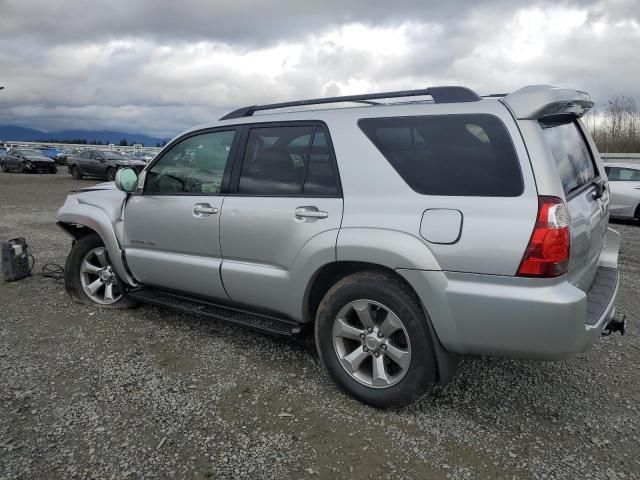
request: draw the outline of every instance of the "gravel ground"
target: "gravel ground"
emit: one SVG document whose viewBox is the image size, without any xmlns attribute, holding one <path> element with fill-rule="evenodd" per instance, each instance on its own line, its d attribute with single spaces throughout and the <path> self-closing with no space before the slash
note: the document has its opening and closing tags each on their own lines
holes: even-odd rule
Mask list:
<svg viewBox="0 0 640 480">
<path fill-rule="evenodd" d="M 567 362 L 541 363 L 480 357 L 463 359 L 457 379 L 407 409 L 383 412 L 365 406 L 338 391 L 321 367 L 311 341 L 294 342 L 276 339 L 213 321 L 189 317 L 148 306 L 126 311 L 104 310 L 71 303 L 61 284 L 37 274 L 20 282 L 0 284 L 0 478 L 251 478 L 255 479 L 346 478 L 512 479 L 517 478 L 595 479 L 640 478 L 640 371 L 636 363 L 640 352 L 636 324 L 639 308 L 640 226 L 619 223 L 613 226 L 624 234 L 620 263 L 622 281 L 617 310 L 626 314 L 632 326 L 626 335 L 600 339 L 591 350 Z M 69 190 L 93 183 L 74 180 L 62 172 L 55 176 L 0 174 L 0 238 L 25 235 L 39 271 L 45 262 L 64 263 L 71 241 L 55 225 L 55 213 Z"/>
</svg>

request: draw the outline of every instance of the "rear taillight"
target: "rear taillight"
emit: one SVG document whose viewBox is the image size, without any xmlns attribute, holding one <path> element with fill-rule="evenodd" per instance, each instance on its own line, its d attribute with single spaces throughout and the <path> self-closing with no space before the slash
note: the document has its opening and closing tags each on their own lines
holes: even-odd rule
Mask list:
<svg viewBox="0 0 640 480">
<path fill-rule="evenodd" d="M 537 199 L 539 204 L 536 223 L 526 251 L 517 273 L 518 276 L 551 278 L 560 276 L 567 273 L 569 261 L 570 247 L 570 237 L 568 215 L 565 204 L 560 198 L 548 196 L 541 196 Z"/>
</svg>

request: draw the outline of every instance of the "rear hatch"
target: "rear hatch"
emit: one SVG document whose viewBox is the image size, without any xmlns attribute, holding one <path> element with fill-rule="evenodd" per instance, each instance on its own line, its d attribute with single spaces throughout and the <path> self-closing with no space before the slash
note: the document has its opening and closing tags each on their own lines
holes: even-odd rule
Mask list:
<svg viewBox="0 0 640 480">
<path fill-rule="evenodd" d="M 568 281 L 584 291 L 589 289 L 596 275 L 600 255 L 605 243 L 608 222 L 609 196 L 594 154 L 591 150 L 587 138 L 588 134 L 577 120 L 563 123 L 540 122 L 544 140 L 553 157 L 563 186 L 570 223 L 571 240 Z"/>
</svg>

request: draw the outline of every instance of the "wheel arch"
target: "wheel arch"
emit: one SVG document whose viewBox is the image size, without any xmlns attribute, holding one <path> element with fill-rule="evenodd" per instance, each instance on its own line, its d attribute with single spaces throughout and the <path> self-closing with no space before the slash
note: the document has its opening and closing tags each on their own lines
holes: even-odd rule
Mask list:
<svg viewBox="0 0 640 480">
<path fill-rule="evenodd" d="M 315 272 L 308 285 L 304 295 L 303 321 L 311 325 L 315 323 L 317 310 L 322 299 L 330 288 L 337 282 L 343 278 L 358 272 L 371 271 L 383 272 L 406 285 L 419 300 L 420 298 L 413 286 L 400 274 L 387 266 L 377 263 L 358 261 L 338 261 L 324 265 Z M 447 384 L 453 377 L 457 370 L 459 356 L 446 350 L 441 343 L 430 319 L 426 306 L 420 301 L 425 313 L 425 318 L 431 335 L 436 356 L 437 382 L 441 385 Z"/>
<path fill-rule="evenodd" d="M 76 203 L 70 206 L 68 201 L 59 211 L 57 216 L 58 220 L 57 225 L 75 241 L 91 233 L 95 233 L 100 237 L 104 244 L 114 268 L 121 279 L 128 284 L 133 286 L 138 284 L 129 272 L 125 264 L 123 254 L 115 231 L 107 213 L 97 207 L 89 205 Z"/>
</svg>

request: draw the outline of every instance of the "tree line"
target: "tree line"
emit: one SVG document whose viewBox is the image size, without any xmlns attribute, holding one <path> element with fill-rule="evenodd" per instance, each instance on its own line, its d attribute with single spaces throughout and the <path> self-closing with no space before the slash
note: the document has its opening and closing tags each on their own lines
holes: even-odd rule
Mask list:
<svg viewBox="0 0 640 480">
<path fill-rule="evenodd" d="M 634 98 L 620 95 L 609 100 L 607 105 L 603 112 L 599 112 L 595 107 L 585 116 L 584 120 L 597 146 L 599 152 L 606 153 L 640 153 L 640 109 Z"/>
</svg>

